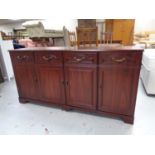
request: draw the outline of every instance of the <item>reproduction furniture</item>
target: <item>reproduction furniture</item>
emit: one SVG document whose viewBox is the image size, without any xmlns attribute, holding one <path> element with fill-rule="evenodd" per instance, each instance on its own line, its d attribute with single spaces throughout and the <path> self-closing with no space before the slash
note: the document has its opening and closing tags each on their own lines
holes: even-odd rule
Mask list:
<svg viewBox="0 0 155 155">
<path fill-rule="evenodd" d="M 145 49 L 143 54 L 142 65 L 141 73 L 141 77 L 143 84 L 144 87 L 147 94 L 150 95 L 155 95 L 155 49 Z"/>
<path fill-rule="evenodd" d="M 143 49 L 133 48 L 135 47 L 109 46 L 103 46 L 101 47 L 88 48 L 66 47 L 48 47 L 10 50 L 10 55 L 12 60 L 19 97 L 19 101 L 23 103 L 28 101 L 39 102 L 43 104 L 47 103 L 51 105 L 59 106 L 67 110 L 76 109 L 99 114 L 105 114 L 118 117 L 129 123 L 133 123 L 137 92 L 140 68 Z"/>
<path fill-rule="evenodd" d="M 78 28 L 77 26 L 76 30 L 77 34 L 77 45 L 78 47 L 82 45 L 84 46 L 88 45 L 91 46 L 95 44 L 97 47 L 98 45 L 98 29 L 97 27 L 93 28 Z"/>
<path fill-rule="evenodd" d="M 85 44 L 89 45 L 96 44 L 97 47 L 98 45 L 98 28 L 96 24 L 96 19 L 78 19 L 78 27 L 76 28 L 77 40 L 77 46 L 79 46 L 83 44 L 83 45 L 87 45 Z"/>
<path fill-rule="evenodd" d="M 106 19 L 105 24 L 105 31 L 108 32 L 112 32 L 112 40 L 121 40 L 123 45 L 131 45 L 133 44 L 134 28 L 135 20 L 133 19 Z"/>
</svg>

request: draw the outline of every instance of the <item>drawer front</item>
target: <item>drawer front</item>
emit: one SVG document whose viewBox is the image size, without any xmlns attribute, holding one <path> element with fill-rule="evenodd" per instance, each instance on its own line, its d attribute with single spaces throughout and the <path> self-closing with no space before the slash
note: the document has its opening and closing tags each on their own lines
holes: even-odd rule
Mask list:
<svg viewBox="0 0 155 155">
<path fill-rule="evenodd" d="M 97 62 L 97 53 L 91 53 L 77 52 L 67 52 L 65 53 L 64 54 L 64 60 L 65 64 L 96 64 Z"/>
<path fill-rule="evenodd" d="M 114 52 L 112 53 L 99 53 L 99 64 L 108 65 L 140 65 L 141 63 L 141 54 L 139 53 L 119 53 L 121 52 L 117 53 L 118 52 L 114 53 Z"/>
<path fill-rule="evenodd" d="M 41 64 L 62 64 L 62 53 L 60 52 L 35 52 L 35 59 L 36 63 Z"/>
<path fill-rule="evenodd" d="M 11 53 L 11 58 L 12 56 L 13 63 L 20 64 L 30 64 L 34 63 L 34 56 L 33 52 L 15 52 Z"/>
</svg>

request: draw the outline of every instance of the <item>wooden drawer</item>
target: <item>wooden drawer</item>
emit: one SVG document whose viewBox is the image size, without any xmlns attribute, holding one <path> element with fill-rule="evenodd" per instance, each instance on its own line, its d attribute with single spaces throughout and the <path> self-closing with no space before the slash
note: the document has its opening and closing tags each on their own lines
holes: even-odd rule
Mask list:
<svg viewBox="0 0 155 155">
<path fill-rule="evenodd" d="M 33 52 L 14 52 L 10 54 L 12 55 L 11 56 L 14 63 L 19 64 L 30 64 L 34 63 L 34 57 Z"/>
<path fill-rule="evenodd" d="M 41 64 L 62 64 L 62 53 L 60 52 L 46 52 L 42 51 L 44 52 L 35 52 L 35 59 L 36 63 Z"/>
<path fill-rule="evenodd" d="M 97 62 L 97 53 L 91 53 L 77 52 L 65 52 L 64 55 L 64 60 L 65 64 L 96 64 Z"/>
<path fill-rule="evenodd" d="M 124 52 L 125 53 L 121 52 L 122 53 L 118 52 L 112 52 L 114 53 L 108 52 L 110 53 L 99 53 L 99 64 L 108 65 L 123 65 L 121 64 L 126 65 L 140 65 L 141 61 L 140 57 L 141 57 L 140 53 L 130 53 L 132 52 L 128 53 Z"/>
</svg>

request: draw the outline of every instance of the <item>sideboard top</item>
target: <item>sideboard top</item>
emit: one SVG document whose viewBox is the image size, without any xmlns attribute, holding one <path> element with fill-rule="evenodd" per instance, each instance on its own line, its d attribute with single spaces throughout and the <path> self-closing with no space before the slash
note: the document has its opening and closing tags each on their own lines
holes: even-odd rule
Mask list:
<svg viewBox="0 0 155 155">
<path fill-rule="evenodd" d="M 9 50 L 10 52 L 19 51 L 75 51 L 73 52 L 77 51 L 92 52 L 111 51 L 119 50 L 124 51 L 137 51 L 141 52 L 144 50 L 141 48 L 133 46 L 129 46 L 115 45 L 102 45 L 98 47 L 79 47 L 81 48 L 77 47 L 64 47 L 66 46 L 60 47 L 39 47 L 25 48 L 10 50 Z"/>
</svg>

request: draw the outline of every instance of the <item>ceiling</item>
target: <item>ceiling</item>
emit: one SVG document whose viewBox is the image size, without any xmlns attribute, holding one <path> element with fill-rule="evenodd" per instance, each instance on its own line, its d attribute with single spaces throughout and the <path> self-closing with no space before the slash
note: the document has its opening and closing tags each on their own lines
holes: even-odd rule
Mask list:
<svg viewBox="0 0 155 155">
<path fill-rule="evenodd" d="M 35 20 L 33 19 L 20 19 L 16 20 L 10 19 L 0 19 L 0 25 L 9 24 L 15 23 L 24 22 L 28 20 Z"/>
</svg>

